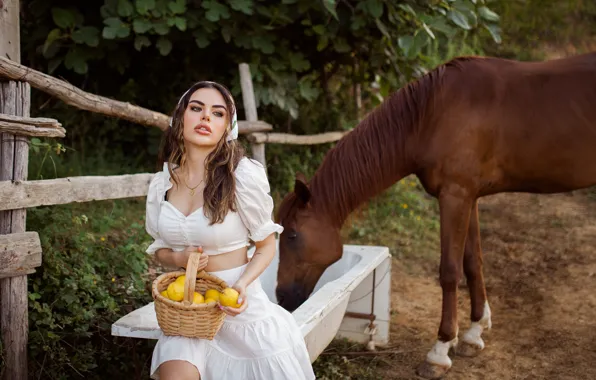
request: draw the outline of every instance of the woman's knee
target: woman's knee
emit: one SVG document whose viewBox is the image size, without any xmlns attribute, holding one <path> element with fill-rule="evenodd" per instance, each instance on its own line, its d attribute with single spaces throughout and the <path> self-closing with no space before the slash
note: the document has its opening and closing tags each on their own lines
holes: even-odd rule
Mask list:
<svg viewBox="0 0 596 380">
<path fill-rule="evenodd" d="M 198 369 L 194 365 L 187 361 L 181 360 L 172 360 L 162 363 L 159 367 L 159 376 L 160 380 L 200 380 L 200 375 Z"/>
</svg>

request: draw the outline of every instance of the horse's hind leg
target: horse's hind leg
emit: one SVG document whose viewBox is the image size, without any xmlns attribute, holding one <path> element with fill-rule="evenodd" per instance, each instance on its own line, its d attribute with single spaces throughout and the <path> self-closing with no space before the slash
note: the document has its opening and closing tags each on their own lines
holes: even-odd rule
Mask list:
<svg viewBox="0 0 596 380">
<path fill-rule="evenodd" d="M 471 304 L 471 326 L 468 331 L 464 334 L 456 349 L 457 354 L 463 356 L 476 356 L 484 347 L 484 342 L 481 337 L 483 330 L 491 328 L 491 313 L 487 298 L 483 275 L 483 269 L 482 254 L 480 238 L 477 200 L 475 202 L 471 212 L 469 225 L 464 254 L 464 271 L 468 286 Z"/>
</svg>

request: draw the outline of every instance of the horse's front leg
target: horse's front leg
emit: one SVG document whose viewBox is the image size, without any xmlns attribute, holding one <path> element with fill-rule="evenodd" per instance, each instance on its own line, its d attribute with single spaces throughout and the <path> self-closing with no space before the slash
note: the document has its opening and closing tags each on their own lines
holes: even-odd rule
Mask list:
<svg viewBox="0 0 596 380">
<path fill-rule="evenodd" d="M 475 199 L 464 189 L 460 187 L 453 187 L 442 190 L 439 196 L 440 216 L 440 238 L 441 250 L 440 273 L 440 282 L 442 289 L 442 310 L 441 321 L 438 333 L 438 340 L 434 346 L 428 353 L 425 361 L 417 369 L 418 375 L 430 379 L 436 379 L 441 377 L 451 368 L 452 362 L 448 355 L 450 349 L 457 345 L 458 326 L 457 319 L 457 294 L 458 284 L 462 277 L 464 248 L 469 224 L 471 210 Z"/>
<path fill-rule="evenodd" d="M 484 348 L 484 342 L 481 336 L 485 329 L 491 329 L 491 313 L 487 298 L 484 281 L 483 274 L 482 249 L 481 249 L 477 201 L 475 201 L 471 212 L 468 232 L 466 242 L 464 256 L 464 271 L 467 281 L 469 291 L 471 306 L 471 325 L 467 332 L 463 335 L 461 341 L 458 345 L 456 350 L 458 355 L 470 357 L 475 356 Z"/>
</svg>

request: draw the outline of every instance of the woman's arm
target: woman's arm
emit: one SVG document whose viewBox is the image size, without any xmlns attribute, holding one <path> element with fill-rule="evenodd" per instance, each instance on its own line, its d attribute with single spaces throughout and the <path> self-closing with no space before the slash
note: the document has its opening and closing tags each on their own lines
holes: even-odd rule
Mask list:
<svg viewBox="0 0 596 380">
<path fill-rule="evenodd" d="M 275 236 L 273 232 L 263 240 L 255 242 L 255 252 L 243 273 L 232 287 L 237 290 L 239 294 L 238 301 L 239 307 L 220 307 L 225 313 L 231 316 L 235 316 L 243 312 L 248 306 L 246 298 L 246 289 L 268 266 L 271 262 L 276 252 Z"/>
<path fill-rule="evenodd" d="M 258 278 L 269 265 L 274 257 L 276 252 L 275 236 L 272 232 L 268 237 L 261 241 L 255 243 L 255 252 L 245 270 L 236 283 L 246 287 L 252 283 L 257 278 Z"/>
<path fill-rule="evenodd" d="M 166 267 L 185 268 L 187 264 L 190 254 L 197 251 L 201 253 L 203 252 L 202 247 L 195 247 L 191 246 L 180 252 L 176 252 L 168 248 L 163 248 L 159 249 L 155 252 L 155 256 L 159 263 Z M 203 255 L 202 253 L 199 263 L 198 270 L 202 270 L 207 266 L 208 260 L 208 255 Z"/>
</svg>

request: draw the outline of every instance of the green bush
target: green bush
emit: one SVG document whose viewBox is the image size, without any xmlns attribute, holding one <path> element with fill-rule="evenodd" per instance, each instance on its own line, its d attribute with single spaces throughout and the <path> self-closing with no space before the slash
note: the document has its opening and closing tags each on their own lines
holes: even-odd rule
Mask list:
<svg viewBox="0 0 596 380">
<path fill-rule="evenodd" d="M 124 378 L 147 370 L 146 362 L 153 342 L 128 339 L 120 339 L 110 336 L 111 324 L 123 315 L 151 301 L 149 286 L 147 255 L 143 252 L 149 242 L 142 219 L 144 210 L 144 202 L 136 200 L 123 201 L 106 201 L 29 209 L 27 217 L 28 230 L 39 232 L 43 250 L 43 263 L 36 273 L 29 277 L 29 370 L 32 377 L 45 379 L 86 378 L 103 379 L 113 376 Z"/>
</svg>

